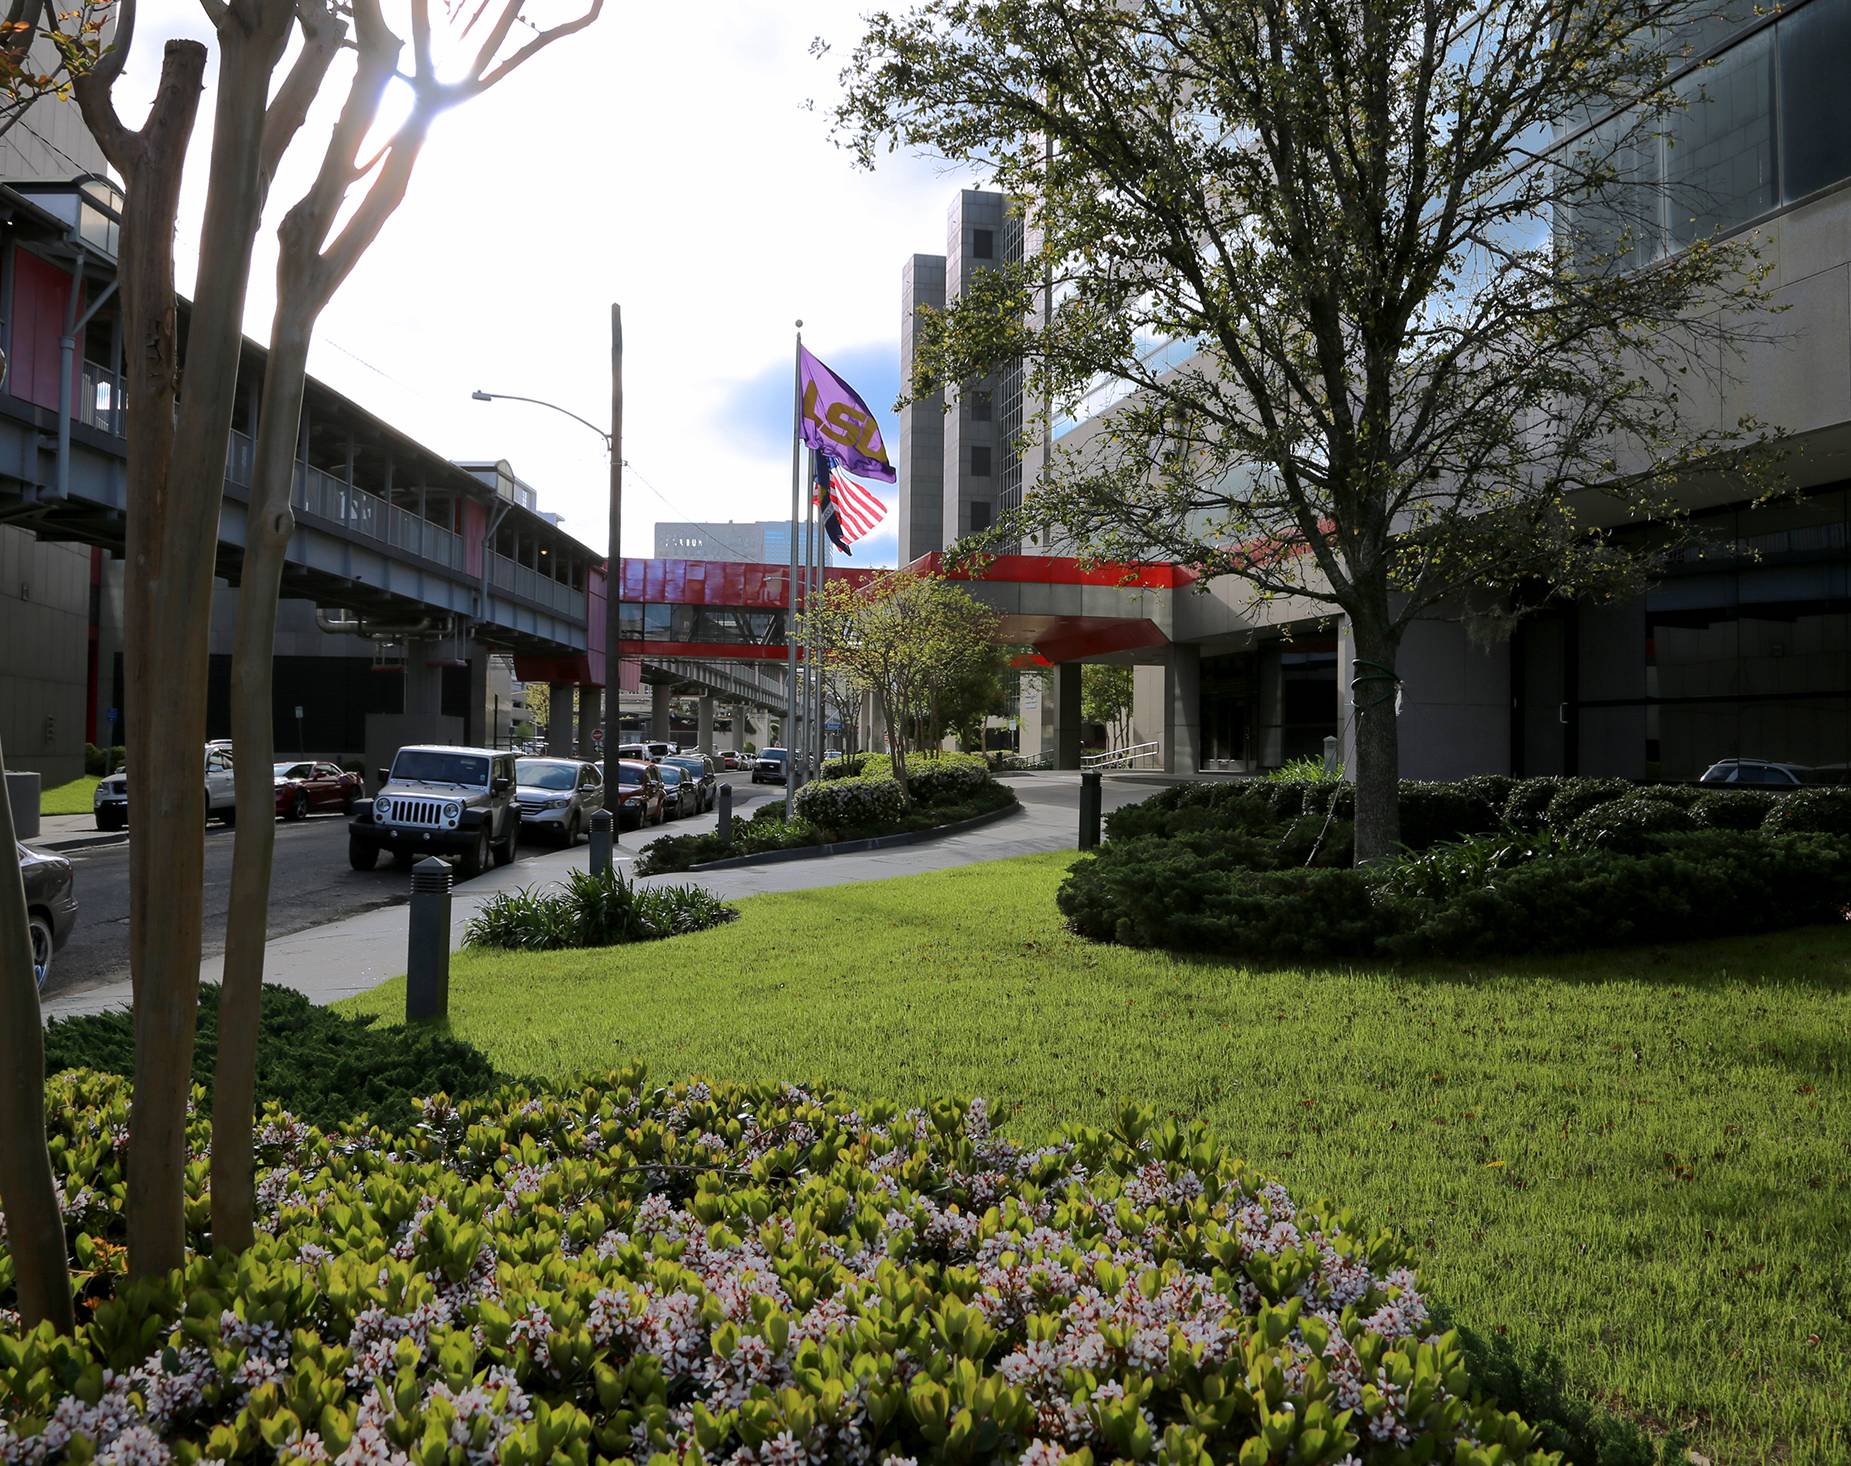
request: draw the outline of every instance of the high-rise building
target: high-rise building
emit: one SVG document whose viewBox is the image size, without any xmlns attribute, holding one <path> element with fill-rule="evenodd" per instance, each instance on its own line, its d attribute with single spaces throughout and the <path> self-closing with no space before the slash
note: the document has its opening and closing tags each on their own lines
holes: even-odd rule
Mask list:
<svg viewBox="0 0 1851 1466">
<path fill-rule="evenodd" d="M 788 564 L 791 553 L 789 520 L 739 522 L 658 522 L 655 529 L 654 554 L 658 559 L 680 559 L 775 565 Z M 805 536 L 800 525 L 798 552 L 800 564 L 807 564 Z M 825 565 L 831 559 L 826 540 L 819 558 Z"/>
<path fill-rule="evenodd" d="M 1026 467 L 1019 443 L 1024 417 L 1022 366 L 1018 361 L 986 379 L 959 384 L 948 409 L 946 393 L 919 398 L 901 411 L 899 461 L 899 561 L 903 565 L 992 526 L 1000 512 L 1020 505 Z M 901 372 L 903 385 L 911 381 L 920 309 L 941 310 L 958 301 L 982 272 L 1023 258 L 1023 216 L 1002 193 L 963 189 L 953 200 L 948 217 L 945 255 L 911 255 L 902 270 Z"/>
</svg>

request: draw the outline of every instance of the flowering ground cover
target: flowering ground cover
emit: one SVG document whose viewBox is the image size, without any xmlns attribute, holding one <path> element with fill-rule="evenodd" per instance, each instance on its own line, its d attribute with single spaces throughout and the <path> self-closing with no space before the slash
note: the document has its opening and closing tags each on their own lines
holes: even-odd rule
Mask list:
<svg viewBox="0 0 1851 1466">
<path fill-rule="evenodd" d="M 765 1081 L 822 1077 L 849 1095 L 913 1103 L 946 1093 L 985 1094 L 1007 1134 L 1032 1144 L 1069 1119 L 1106 1125 L 1126 1098 L 1209 1124 L 1250 1164 L 1399 1229 L 1418 1258 L 1427 1295 L 1488 1344 L 1527 1360 L 1539 1347 L 1560 1366 L 1570 1390 L 1657 1434 L 1680 1431 L 1711 1462 L 1840 1463 L 1851 1457 L 1851 1135 L 1851 931 L 1833 928 L 1578 956 L 1391 969 L 1269 970 L 1086 943 L 1063 930 L 1052 899 L 1070 857 L 1048 856 L 744 901 L 733 925 L 628 951 L 460 955 L 451 972 L 453 1031 L 483 1048 L 503 1072 L 564 1075 L 640 1058 L 655 1072 Z M 388 1017 L 403 1010 L 397 982 L 348 1005 Z"/>
<path fill-rule="evenodd" d="M 1456 1338 L 1434 1325 L 1408 1258 L 1389 1233 L 1302 1200 L 1233 1158 L 1200 1128 L 1124 1111 L 1110 1132 L 1083 1128 L 1030 1148 L 997 1137 L 982 1102 L 856 1106 L 798 1086 L 655 1085 L 635 1069 L 564 1086 L 506 1089 L 482 1101 L 431 1100 L 412 1129 L 318 1131 L 271 1109 L 260 1131 L 259 1240 L 244 1254 L 194 1250 L 182 1275 L 131 1285 L 119 1275 L 126 1081 L 76 1073 L 52 1081 L 53 1141 L 86 1309 L 75 1337 L 19 1332 L 0 1309 L 0 1460 L 28 1465 L 187 1466 L 243 1460 L 298 1466 L 581 1466 L 617 1460 L 750 1466 L 978 1461 L 1083 1466 L 1097 1459 L 1329 1466 L 1444 1460 L 1456 1466 L 1560 1466 L 1527 1423 L 1479 1398 Z M 189 1217 L 204 1213 L 202 1162 L 189 1184 Z M 188 1133 L 195 1154 L 210 1142 L 199 1114 Z"/>
</svg>

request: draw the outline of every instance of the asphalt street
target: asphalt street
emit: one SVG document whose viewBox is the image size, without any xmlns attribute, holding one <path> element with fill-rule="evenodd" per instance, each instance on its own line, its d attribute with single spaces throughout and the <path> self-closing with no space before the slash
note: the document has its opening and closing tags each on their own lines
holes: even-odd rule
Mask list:
<svg viewBox="0 0 1851 1466">
<path fill-rule="evenodd" d="M 326 813 L 298 822 L 278 821 L 268 929 L 271 939 L 407 900 L 409 874 L 385 859 L 374 872 L 356 872 L 348 865 L 346 817 Z M 129 842 L 124 841 L 63 852 L 74 862 L 79 911 L 76 927 L 55 960 L 47 994 L 74 992 L 123 979 L 128 974 Z M 214 821 L 206 829 L 204 955 L 223 952 L 235 832 Z M 753 786 L 747 777 L 733 775 L 735 810 L 748 812 L 754 802 L 783 793 L 780 786 Z M 646 835 L 695 833 L 715 828 L 717 817 L 711 812 L 650 829 Z M 549 843 L 522 842 L 523 854 L 555 848 Z M 633 831 L 624 835 L 624 844 L 634 844 L 639 837 Z"/>
</svg>

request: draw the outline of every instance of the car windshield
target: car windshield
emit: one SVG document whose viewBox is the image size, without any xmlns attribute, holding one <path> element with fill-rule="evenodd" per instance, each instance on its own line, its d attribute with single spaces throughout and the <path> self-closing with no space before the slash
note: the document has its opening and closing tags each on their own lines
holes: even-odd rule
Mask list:
<svg viewBox="0 0 1851 1466">
<path fill-rule="evenodd" d="M 691 758 L 671 756 L 666 762 L 675 767 L 680 768 L 697 775 L 705 771 L 699 760 Z"/>
<path fill-rule="evenodd" d="M 485 787 L 488 781 L 489 761 L 486 757 L 426 750 L 408 750 L 399 752 L 392 767 L 391 776 L 393 780 L 444 783 Z"/>
<path fill-rule="evenodd" d="M 273 769 L 275 776 L 293 778 L 304 778 L 311 777 L 313 772 L 312 766 L 305 764 L 297 764 L 277 763 Z"/>
<path fill-rule="evenodd" d="M 758 757 L 762 760 L 766 760 L 782 762 L 787 758 L 787 750 L 774 748 L 761 751 Z"/>
<path fill-rule="evenodd" d="M 519 760 L 516 765 L 517 783 L 523 786 L 552 790 L 569 790 L 577 786 L 577 771 L 572 765 L 534 760 Z"/>
<path fill-rule="evenodd" d="M 619 783 L 625 785 L 641 785 L 644 781 L 644 774 L 640 768 L 626 764 L 619 764 Z"/>
<path fill-rule="evenodd" d="M 674 785 L 679 783 L 683 776 L 683 770 L 673 765 L 665 764 L 659 767 L 658 772 L 665 784 Z"/>
</svg>

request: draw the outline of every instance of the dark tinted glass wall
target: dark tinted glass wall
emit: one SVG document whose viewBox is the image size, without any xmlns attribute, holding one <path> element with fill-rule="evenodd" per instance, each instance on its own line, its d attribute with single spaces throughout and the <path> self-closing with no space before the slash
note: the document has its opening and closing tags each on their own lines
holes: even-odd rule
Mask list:
<svg viewBox="0 0 1851 1466">
<path fill-rule="evenodd" d="M 1778 25 L 1782 194 L 1790 202 L 1851 175 L 1851 0 L 1816 0 L 1784 18 Z"/>
</svg>

